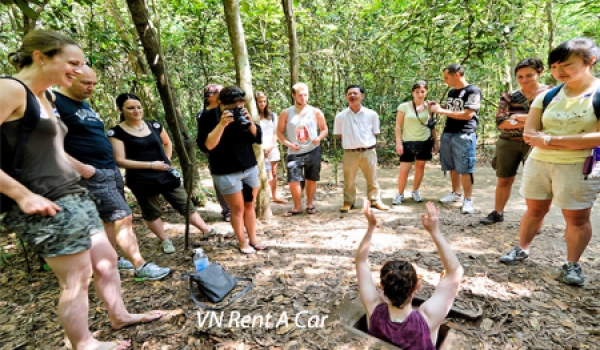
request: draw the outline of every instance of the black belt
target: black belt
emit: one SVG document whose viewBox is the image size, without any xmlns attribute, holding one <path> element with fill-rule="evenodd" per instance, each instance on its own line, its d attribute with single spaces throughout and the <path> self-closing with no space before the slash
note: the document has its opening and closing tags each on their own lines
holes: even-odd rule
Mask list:
<svg viewBox="0 0 600 350">
<path fill-rule="evenodd" d="M 372 146 L 364 148 L 348 149 L 344 149 L 344 151 L 353 152 L 363 152 L 368 150 L 373 149 L 377 146 L 375 145 Z"/>
</svg>

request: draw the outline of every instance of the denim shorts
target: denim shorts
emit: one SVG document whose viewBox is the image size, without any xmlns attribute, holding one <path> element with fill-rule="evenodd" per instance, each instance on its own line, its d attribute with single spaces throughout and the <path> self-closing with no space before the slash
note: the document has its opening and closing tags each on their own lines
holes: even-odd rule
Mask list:
<svg viewBox="0 0 600 350">
<path fill-rule="evenodd" d="M 104 230 L 95 205 L 87 193 L 85 194 L 72 194 L 66 195 L 54 201 L 62 209 L 54 216 L 43 216 L 39 214 L 28 215 L 22 212 L 18 206 L 13 206 L 4 219 L 4 223 L 26 242 L 42 257 L 47 258 L 80 253 L 91 248 L 91 236 Z"/>
<path fill-rule="evenodd" d="M 460 174 L 473 174 L 476 161 L 476 157 L 475 153 L 476 147 L 476 142 L 477 138 L 476 133 L 443 133 L 441 138 L 440 149 L 440 158 L 442 170 L 447 171 L 453 170 Z"/>
<path fill-rule="evenodd" d="M 244 184 L 251 188 L 256 188 L 260 186 L 258 174 L 258 166 L 254 166 L 243 171 L 230 174 L 222 175 L 213 174 L 213 179 L 220 192 L 224 195 L 230 195 L 242 191 L 243 185 Z"/>
<path fill-rule="evenodd" d="M 88 189 L 96 205 L 101 219 L 105 222 L 113 222 L 124 218 L 128 216 L 132 213 L 124 197 L 124 185 L 122 176 L 118 168 L 112 169 L 97 169 L 94 175 L 87 179 L 82 178 L 79 183 Z"/>
<path fill-rule="evenodd" d="M 315 181 L 320 181 L 321 159 L 321 149 L 319 145 L 314 150 L 301 154 L 288 154 L 286 161 L 287 174 L 288 182 L 298 182 L 306 180 Z"/>
</svg>

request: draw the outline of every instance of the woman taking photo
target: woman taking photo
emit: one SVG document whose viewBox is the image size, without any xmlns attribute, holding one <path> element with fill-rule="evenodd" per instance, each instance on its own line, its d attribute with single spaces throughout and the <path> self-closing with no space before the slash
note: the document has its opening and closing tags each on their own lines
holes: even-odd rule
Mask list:
<svg viewBox="0 0 600 350">
<path fill-rule="evenodd" d="M 263 135 L 262 143 L 264 152 L 265 163 L 270 180 L 269 181 L 273 202 L 286 205 L 287 201 L 277 197 L 277 165 L 281 158 L 276 135 L 277 118 L 275 113 L 270 110 L 268 99 L 265 93 L 258 91 L 255 95 L 255 99 L 260 118 L 260 124 Z M 268 161 L 270 165 L 266 165 Z"/>
<path fill-rule="evenodd" d="M 513 184 L 520 163 L 525 161 L 530 149 L 529 145 L 523 140 L 523 130 L 531 104 L 537 95 L 549 89 L 549 85 L 539 84 L 538 80 L 544 69 L 542 61 L 537 58 L 529 58 L 519 61 L 514 70 L 520 89 L 502 94 L 496 114 L 496 123 L 500 133 L 496 142 L 495 156 L 492 162 L 493 167 L 496 171 L 497 181 L 495 196 L 495 209 L 479 222 L 485 225 L 489 225 L 504 221 L 504 208 L 510 196 Z"/>
<path fill-rule="evenodd" d="M 407 182 L 409 173 L 412 167 L 412 163 L 416 160 L 415 171 L 413 182 L 412 199 L 417 202 L 422 202 L 423 200 L 419 192 L 419 188 L 424 175 L 425 163 L 432 159 L 432 153 L 439 151 L 439 143 L 437 139 L 436 131 L 434 127 L 430 128 L 432 116 L 425 101 L 428 91 L 428 84 L 424 81 L 419 81 L 413 85 L 412 90 L 413 100 L 399 105 L 397 109 L 396 122 L 396 150 L 400 157 L 400 168 L 398 178 L 398 193 L 391 203 L 394 205 L 400 205 L 404 200 L 404 192 Z"/>
<path fill-rule="evenodd" d="M 57 311 L 58 318 L 73 348 L 86 350 L 97 349 L 128 349 L 131 341 L 101 342 L 95 339 L 89 330 L 88 321 L 89 317 L 88 288 L 92 275 L 97 295 L 107 308 L 111 326 L 114 330 L 142 322 L 148 322 L 161 317 L 162 313 L 158 311 L 145 314 L 130 314 L 125 307 L 122 297 L 120 276 L 117 267 L 117 255 L 105 232 L 94 203 L 90 198 L 86 189 L 78 185 L 80 175 L 68 159 L 63 147 L 67 127 L 62 122 L 47 98 L 46 92 L 52 85 L 71 86 L 74 77 L 81 74 L 85 56 L 75 41 L 59 33 L 45 30 L 33 30 L 26 35 L 20 48 L 9 55 L 9 60 L 19 72 L 12 78 L 0 77 L 0 92 L 1 160 L 6 161 L 8 157 L 14 157 L 16 148 L 22 150 L 23 155 L 19 165 L 21 171 L 18 182 L 15 177 L 13 163 L 1 165 L 10 175 L 0 169 L 0 192 L 15 201 L 8 207 L 0 207 L 4 211 L 9 208 L 3 223 L 34 249 L 47 263 L 58 280 L 60 292 Z M 19 138 L 23 135 L 22 124 L 34 121 L 34 126 L 24 144 L 17 145 Z"/>
<path fill-rule="evenodd" d="M 116 162 L 118 166 L 126 169 L 126 183 L 133 193 L 140 207 L 144 219 L 148 227 L 161 241 L 161 247 L 164 253 L 170 254 L 175 252 L 175 248 L 164 230 L 164 224 L 160 217 L 162 213 L 160 194 L 182 215 L 190 215 L 190 223 L 201 231 L 206 237 L 218 234 L 216 230 L 208 226 L 202 219 L 193 206 L 187 210 L 187 194 L 181 186 L 180 174 L 171 167 L 172 145 L 168 135 L 161 125 L 155 121 L 144 121 L 140 98 L 133 94 L 124 93 L 119 95 L 116 100 L 117 107 L 121 113 L 121 123 L 107 131 L 112 145 Z"/>
<path fill-rule="evenodd" d="M 219 106 L 202 114 L 198 121 L 197 143 L 199 148 L 208 155 L 208 160 L 215 183 L 223 195 L 231 210 L 231 223 L 238 240 L 238 246 L 241 253 L 252 254 L 259 250 L 266 250 L 267 246 L 260 242 L 256 235 L 256 218 L 254 208 L 255 199 L 259 189 L 258 168 L 252 145 L 262 143 L 262 132 L 260 127 L 254 123 L 244 107 L 245 99 L 245 93 L 241 88 L 234 86 L 228 86 L 223 88 L 219 94 Z M 245 237 L 244 227 L 248 235 L 248 242 Z"/>
<path fill-rule="evenodd" d="M 591 238 L 592 230 L 590 219 L 591 209 L 595 201 L 600 184 L 600 178 L 586 178 L 583 173 L 585 160 L 592 154 L 592 149 L 600 144 L 600 116 L 595 114 L 593 101 L 600 86 L 600 81 L 591 73 L 600 55 L 600 48 L 589 38 L 576 38 L 564 42 L 550 52 L 548 61 L 553 77 L 563 84 L 540 95 L 533 101 L 524 129 L 524 138 L 526 143 L 533 148 L 524 167 L 521 192 L 526 201 L 527 209 L 521 221 L 519 244 L 499 259 L 501 263 L 514 264 L 529 258 L 531 244 L 552 204 L 560 208 L 566 223 L 565 235 L 567 248 L 566 262 L 562 265 L 561 280 L 568 285 L 582 286 L 585 282 L 579 260 Z"/>
<path fill-rule="evenodd" d="M 439 229 L 439 209 L 431 202 L 426 204 L 426 214 L 421 214 L 421 222 L 432 238 L 437 248 L 445 273 L 441 279 L 432 296 L 418 308 L 413 308 L 412 300 L 421 285 L 415 269 L 411 263 L 406 261 L 387 261 L 380 270 L 380 282 L 385 298 L 381 296 L 372 278 L 371 268 L 368 262 L 368 255 L 373 234 L 377 224 L 376 218 L 369 207 L 368 200 L 364 199 L 363 211 L 368 221 L 368 229 L 356 252 L 355 261 L 359 292 L 361 300 L 366 311 L 368 330 L 369 334 L 383 340 L 391 343 L 405 350 L 433 350 L 437 341 L 439 328 L 450 310 L 457 294 L 463 274 L 463 268 Z"/>
</svg>

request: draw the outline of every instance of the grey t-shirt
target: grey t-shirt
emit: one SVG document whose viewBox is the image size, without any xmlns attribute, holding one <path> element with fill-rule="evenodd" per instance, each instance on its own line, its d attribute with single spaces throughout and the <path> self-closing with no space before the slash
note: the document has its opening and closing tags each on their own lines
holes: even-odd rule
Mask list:
<svg viewBox="0 0 600 350">
<path fill-rule="evenodd" d="M 315 113 L 315 108 L 311 106 L 306 106 L 300 114 L 296 114 L 294 106 L 293 106 L 288 109 L 288 118 L 286 128 L 287 137 L 290 142 L 298 144 L 301 147 L 295 151 L 288 147 L 288 154 L 302 154 L 310 152 L 319 146 L 318 144 L 313 144 L 312 141 L 318 136 L 317 127 L 317 123 Z"/>
</svg>

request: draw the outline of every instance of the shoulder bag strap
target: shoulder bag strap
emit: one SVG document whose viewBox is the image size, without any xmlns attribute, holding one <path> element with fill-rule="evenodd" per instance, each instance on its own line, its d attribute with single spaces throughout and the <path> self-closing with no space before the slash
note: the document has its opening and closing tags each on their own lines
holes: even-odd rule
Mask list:
<svg viewBox="0 0 600 350">
<path fill-rule="evenodd" d="M 413 108 L 415 112 L 416 116 L 419 121 L 421 125 L 426 126 L 426 124 L 421 121 L 423 120 L 421 120 L 417 111 L 416 105 L 414 101 L 415 100 L 411 101 Z"/>
<path fill-rule="evenodd" d="M 600 86 L 599 86 L 596 91 L 594 95 L 593 100 L 592 102 L 595 115 L 598 121 L 599 119 L 600 121 Z"/>
<path fill-rule="evenodd" d="M 253 287 L 253 282 L 252 278 L 236 278 L 237 281 L 248 281 L 250 282 L 243 290 L 239 292 L 233 297 L 224 305 L 219 307 L 215 307 L 209 306 L 203 303 L 198 301 L 195 295 L 193 287 L 193 280 L 188 273 L 188 277 L 190 285 L 190 294 L 192 299 L 196 305 L 205 310 L 214 311 L 218 311 L 224 309 L 231 304 L 240 297 Z"/>
<path fill-rule="evenodd" d="M 145 121 L 145 122 L 158 143 L 161 155 L 162 155 L 164 163 L 171 164 L 164 151 L 164 146 L 163 148 L 162 140 L 158 131 L 154 127 L 150 121 Z M 157 123 L 156 120 L 155 123 Z"/>
</svg>

